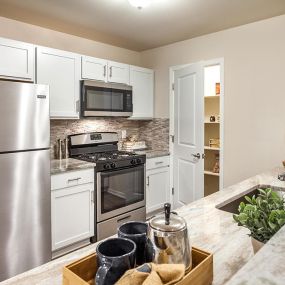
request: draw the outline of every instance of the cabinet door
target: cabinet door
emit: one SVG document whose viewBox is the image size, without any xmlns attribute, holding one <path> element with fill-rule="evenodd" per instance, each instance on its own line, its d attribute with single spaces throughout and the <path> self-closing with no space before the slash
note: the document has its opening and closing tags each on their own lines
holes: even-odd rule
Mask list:
<svg viewBox="0 0 285 285">
<path fill-rule="evenodd" d="M 153 118 L 153 112 L 154 90 L 154 74 L 153 70 L 138 67 L 134 66 L 130 66 L 130 84 L 133 88 L 133 114 L 131 118 L 136 119 L 140 119 L 138 118 L 144 119 Z"/>
<path fill-rule="evenodd" d="M 106 60 L 92 57 L 84 56 L 83 55 L 81 59 L 82 65 L 82 78 L 85 79 L 98 80 L 103 81 L 107 81 L 107 66 L 108 62 Z"/>
<path fill-rule="evenodd" d="M 130 71 L 129 65 L 121 63 L 114 62 L 112 61 L 108 61 L 108 80 L 109 82 L 118 83 L 129 84 L 129 69 Z"/>
<path fill-rule="evenodd" d="M 51 191 L 52 226 L 52 249 L 53 251 L 88 238 L 94 235 L 94 184 L 92 183 Z"/>
<path fill-rule="evenodd" d="M 164 203 L 170 201 L 169 175 L 169 167 L 164 167 L 162 168 L 161 168 L 150 170 L 146 172 L 146 180 L 147 178 L 146 186 L 147 184 L 146 191 L 146 209 L 147 213 L 154 211 L 163 207 Z"/>
<path fill-rule="evenodd" d="M 1 38 L 0 39 L 0 77 L 5 78 L 11 79 L 15 79 L 27 81 L 34 81 L 34 59 L 35 55 L 34 50 L 34 45 L 7 39 Z"/>
<path fill-rule="evenodd" d="M 53 118 L 79 118 L 80 77 L 80 56 L 76 54 L 58 50 L 46 48 L 37 48 L 37 83 L 42 84 L 48 84 L 50 87 L 50 116 Z"/>
</svg>

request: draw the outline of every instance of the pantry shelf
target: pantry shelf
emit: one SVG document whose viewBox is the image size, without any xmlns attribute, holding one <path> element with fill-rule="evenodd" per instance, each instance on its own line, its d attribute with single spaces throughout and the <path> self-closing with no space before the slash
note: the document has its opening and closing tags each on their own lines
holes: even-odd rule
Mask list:
<svg viewBox="0 0 285 285">
<path fill-rule="evenodd" d="M 205 176 L 206 175 L 210 175 L 219 177 L 221 175 L 219 173 L 215 173 L 211 171 L 205 170 L 204 171 Z"/>
</svg>

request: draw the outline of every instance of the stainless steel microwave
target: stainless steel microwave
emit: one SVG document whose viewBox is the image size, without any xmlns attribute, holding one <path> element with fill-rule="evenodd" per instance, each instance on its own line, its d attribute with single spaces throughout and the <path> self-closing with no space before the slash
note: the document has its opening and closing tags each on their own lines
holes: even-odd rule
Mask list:
<svg viewBox="0 0 285 285">
<path fill-rule="evenodd" d="M 113 116 L 124 117 L 128 117 L 132 115 L 133 109 L 132 91 L 132 87 L 124 84 L 108 83 L 93 81 L 85 81 L 87 80 L 81 82 L 81 116 L 84 117 Z"/>
</svg>

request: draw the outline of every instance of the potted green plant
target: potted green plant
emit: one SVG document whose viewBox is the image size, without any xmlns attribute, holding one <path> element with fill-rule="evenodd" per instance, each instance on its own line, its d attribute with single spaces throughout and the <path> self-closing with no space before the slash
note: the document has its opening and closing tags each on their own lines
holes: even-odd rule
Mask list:
<svg viewBox="0 0 285 285">
<path fill-rule="evenodd" d="M 239 214 L 234 214 L 233 217 L 240 227 L 242 226 L 250 230 L 249 236 L 251 236 L 254 253 L 255 253 L 278 231 L 285 223 L 285 209 L 284 198 L 276 192 L 272 191 L 271 187 L 266 189 L 258 189 L 259 192 L 257 196 L 254 195 L 252 198 L 245 196 L 247 203 L 241 202 L 238 209 Z"/>
</svg>

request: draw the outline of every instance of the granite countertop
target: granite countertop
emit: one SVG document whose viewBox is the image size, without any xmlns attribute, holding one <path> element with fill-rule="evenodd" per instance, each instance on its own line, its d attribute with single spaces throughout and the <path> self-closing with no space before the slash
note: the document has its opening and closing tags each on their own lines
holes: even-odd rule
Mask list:
<svg viewBox="0 0 285 285">
<path fill-rule="evenodd" d="M 177 209 L 178 213 L 185 218 L 189 226 L 190 238 L 192 245 L 214 253 L 214 278 L 213 285 L 220 285 L 224 284 L 229 285 L 285 285 L 285 226 L 253 257 L 253 253 L 250 239 L 247 234 L 249 233 L 247 229 L 238 226 L 233 221 L 232 214 L 218 209 L 216 207 L 243 195 L 248 192 L 257 185 L 271 185 L 282 190 L 285 188 L 285 182 L 282 182 L 277 179 L 277 174 L 281 172 L 281 168 L 275 169 L 248 179 L 209 196 Z M 0 285 L 62 285 L 62 270 L 63 266 L 77 259 L 94 252 L 97 244 L 93 244 L 71 253 L 32 270 L 5 281 Z"/>
<path fill-rule="evenodd" d="M 85 169 L 92 168 L 93 168 L 97 165 L 94 163 L 92 163 L 79 160 L 70 158 L 66 159 L 63 159 L 59 160 L 53 159 L 55 160 L 51 160 L 51 175 L 72 171 Z"/>
<path fill-rule="evenodd" d="M 135 153 L 140 154 L 145 154 L 146 156 L 146 158 L 153 158 L 157 157 L 168 156 L 170 154 L 168 150 L 159 150 L 145 149 L 147 150 L 135 151 Z"/>
</svg>

